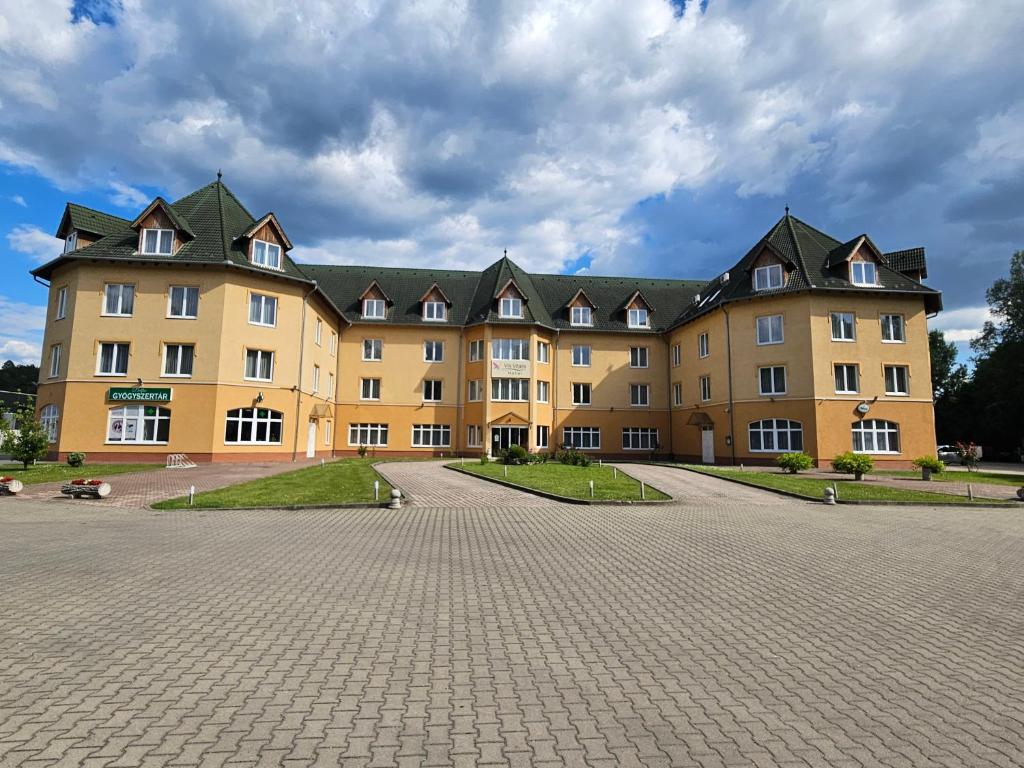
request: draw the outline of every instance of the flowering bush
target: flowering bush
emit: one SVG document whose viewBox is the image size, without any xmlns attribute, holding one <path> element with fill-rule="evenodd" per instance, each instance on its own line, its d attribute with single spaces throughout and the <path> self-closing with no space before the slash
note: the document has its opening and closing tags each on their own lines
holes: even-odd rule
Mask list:
<svg viewBox="0 0 1024 768">
<path fill-rule="evenodd" d="M 974 471 L 979 461 L 977 445 L 972 441 L 965 444 L 957 440 L 956 445 L 956 451 L 961 460 L 961 463 L 967 466 L 969 471 Z"/>
</svg>

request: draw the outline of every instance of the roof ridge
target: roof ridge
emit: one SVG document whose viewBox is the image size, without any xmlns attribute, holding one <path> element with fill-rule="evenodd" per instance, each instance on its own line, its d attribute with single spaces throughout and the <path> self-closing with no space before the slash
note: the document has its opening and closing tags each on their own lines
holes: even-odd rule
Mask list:
<svg viewBox="0 0 1024 768">
<path fill-rule="evenodd" d="M 93 207 L 69 201 L 65 202 L 67 206 L 72 206 L 94 213 L 111 218 L 117 219 L 123 221 L 127 224 L 130 224 L 132 220 L 94 208 Z"/>
<path fill-rule="evenodd" d="M 793 243 L 795 252 L 799 262 L 799 266 L 803 273 L 804 278 L 810 286 L 812 282 L 803 257 L 802 250 L 796 236 L 795 229 L 792 222 L 792 219 L 787 208 L 784 218 L 786 222 L 789 233 Z"/>
<path fill-rule="evenodd" d="M 223 186 L 218 175 L 216 187 L 218 202 L 218 209 L 219 223 L 221 238 L 222 253 L 225 262 L 229 261 L 228 254 L 227 235 L 224 223 L 224 211 L 223 200 L 221 190 Z"/>
</svg>

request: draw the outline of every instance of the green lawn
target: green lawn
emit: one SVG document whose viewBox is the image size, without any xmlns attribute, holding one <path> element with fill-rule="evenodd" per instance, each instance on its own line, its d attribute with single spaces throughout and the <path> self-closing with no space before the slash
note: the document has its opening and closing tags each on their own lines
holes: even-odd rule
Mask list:
<svg viewBox="0 0 1024 768">
<path fill-rule="evenodd" d="M 931 479 L 934 482 L 978 483 L 1013 486 L 1018 488 L 1024 486 L 1024 474 L 1005 474 L 981 471 L 974 472 L 948 471 L 938 474 L 932 474 Z M 921 475 L 920 470 L 883 470 L 876 473 L 888 476 L 920 479 Z"/>
<path fill-rule="evenodd" d="M 725 478 L 735 478 L 764 487 L 798 494 L 817 500 L 822 500 L 824 488 L 831 486 L 834 481 L 778 472 L 743 471 L 734 469 L 699 465 L 684 465 L 687 469 Z M 886 487 L 878 484 L 852 481 L 836 481 L 839 500 L 860 501 L 897 501 L 957 503 L 970 504 L 965 496 Z M 979 499 L 974 503 L 1001 503 L 996 501 Z"/>
<path fill-rule="evenodd" d="M 551 462 L 543 464 L 517 465 L 508 466 L 508 478 L 504 476 L 505 465 L 495 462 L 484 465 L 477 462 L 467 462 L 461 468 L 482 476 L 507 481 L 528 488 L 577 499 L 591 499 L 588 482 L 593 479 L 595 487 L 594 499 L 607 501 L 618 500 L 640 501 L 640 483 L 620 470 L 616 473 L 611 466 L 593 464 L 587 468 Z M 647 485 L 645 494 L 646 500 L 665 500 L 671 497 Z"/>
<path fill-rule="evenodd" d="M 323 505 L 373 502 L 373 481 L 380 480 L 380 501 L 388 501 L 391 487 L 373 468 L 369 459 L 347 459 L 327 463 L 324 467 L 314 466 L 195 495 L 193 507 L 200 508 L 278 507 L 297 505 Z M 187 496 L 156 503 L 153 507 L 159 509 L 173 509 L 188 508 Z"/>
<path fill-rule="evenodd" d="M 165 467 L 161 464 L 90 464 L 80 467 L 71 467 L 65 463 L 42 463 L 23 468 L 21 464 L 5 464 L 0 464 L 0 476 L 10 476 L 19 479 L 26 485 L 83 478 L 105 479 L 111 476 L 131 472 L 159 470 Z"/>
</svg>

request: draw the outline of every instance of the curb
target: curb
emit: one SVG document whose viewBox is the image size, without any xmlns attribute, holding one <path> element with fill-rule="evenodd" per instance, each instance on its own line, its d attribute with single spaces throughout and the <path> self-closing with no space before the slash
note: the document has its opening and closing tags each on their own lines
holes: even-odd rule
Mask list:
<svg viewBox="0 0 1024 768">
<path fill-rule="evenodd" d="M 672 503 L 675 500 L 671 497 L 663 500 L 618 500 L 582 499 L 563 496 L 549 492 L 527 487 L 501 479 L 488 477 L 462 468 L 452 464 L 444 464 L 444 468 L 462 474 L 545 498 L 562 503 L 587 506 L 591 505 L 612 506 L 658 506 Z M 659 489 L 645 483 L 646 487 L 665 493 Z"/>
</svg>

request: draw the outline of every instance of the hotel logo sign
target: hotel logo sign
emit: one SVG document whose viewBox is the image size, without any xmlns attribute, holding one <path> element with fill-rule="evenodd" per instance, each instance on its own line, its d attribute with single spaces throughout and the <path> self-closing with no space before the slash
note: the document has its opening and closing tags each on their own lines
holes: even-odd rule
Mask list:
<svg viewBox="0 0 1024 768">
<path fill-rule="evenodd" d="M 531 370 L 531 364 L 529 360 L 516 360 L 492 359 L 491 364 L 491 372 L 492 376 L 525 378 L 530 376 Z"/>
<path fill-rule="evenodd" d="M 107 400 L 115 402 L 170 402 L 172 397 L 172 388 L 143 388 L 127 387 L 119 388 L 113 387 L 108 390 Z"/>
</svg>

